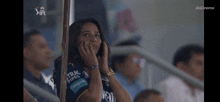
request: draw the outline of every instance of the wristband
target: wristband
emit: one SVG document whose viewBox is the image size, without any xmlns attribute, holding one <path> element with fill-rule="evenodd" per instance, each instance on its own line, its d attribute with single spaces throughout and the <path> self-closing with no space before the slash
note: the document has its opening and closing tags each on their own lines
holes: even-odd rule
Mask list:
<svg viewBox="0 0 220 102">
<path fill-rule="evenodd" d="M 100 69 L 99 68 L 99 66 L 95 65 L 97 66 L 92 66 L 91 69 L 92 70 L 96 68 Z"/>
</svg>

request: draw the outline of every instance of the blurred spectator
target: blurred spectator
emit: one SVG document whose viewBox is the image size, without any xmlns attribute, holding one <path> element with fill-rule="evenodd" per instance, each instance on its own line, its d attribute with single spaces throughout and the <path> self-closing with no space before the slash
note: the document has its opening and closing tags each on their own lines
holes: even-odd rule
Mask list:
<svg viewBox="0 0 220 102">
<path fill-rule="evenodd" d="M 141 91 L 136 97 L 135 96 L 134 102 L 165 102 L 165 101 L 160 92 L 157 91 L 152 89 L 149 89 Z"/>
<path fill-rule="evenodd" d="M 23 86 L 23 102 L 38 102 L 35 97 L 33 97 Z"/>
<path fill-rule="evenodd" d="M 110 43 L 110 45 L 114 45 L 113 43 L 116 41 L 118 41 L 134 35 L 137 33 L 135 33 L 136 27 L 136 23 L 132 15 L 132 11 L 131 11 L 129 6 L 125 4 L 123 0 L 102 0 L 102 2 L 104 5 L 106 11 L 107 21 L 108 25 L 109 33 L 108 39 Z"/>
<path fill-rule="evenodd" d="M 51 58 L 50 57 L 51 51 L 47 45 L 47 43 L 45 39 L 43 37 L 40 32 L 36 30 L 31 30 L 33 31 L 28 32 L 23 35 L 23 59 L 24 69 L 23 67 L 24 79 L 25 79 L 29 81 L 43 89 L 55 95 L 55 93 L 52 89 L 51 86 L 45 83 L 45 80 L 41 74 L 41 72 L 45 69 L 49 68 L 51 64 L 50 62 Z M 40 102 L 46 102 L 46 100 L 45 99 L 40 97 L 39 95 L 32 92 L 28 92 L 32 95 Z"/>
<path fill-rule="evenodd" d="M 166 102 L 204 102 L 204 91 L 203 91 L 199 89 L 195 86 L 186 81 L 174 76 L 170 76 L 172 77 L 169 77 L 165 80 L 157 85 L 156 86 L 157 89 L 160 90 L 160 91 L 165 98 Z M 199 80 L 203 81 L 204 79 L 204 48 L 198 45 L 194 44 L 188 44 L 190 45 L 186 45 L 178 49 L 175 55 L 174 54 L 173 64 L 179 69 L 192 76 L 193 76 Z"/>
<path fill-rule="evenodd" d="M 115 71 L 115 76 L 118 80 L 123 86 L 131 95 L 133 100 L 134 100 L 134 98 L 140 91 L 144 89 L 144 86 L 137 80 L 139 75 L 140 75 L 141 69 L 142 68 L 143 68 L 145 63 L 145 59 L 141 58 L 141 56 L 137 54 L 133 53 L 132 53 L 125 55 L 113 56 L 111 60 L 113 70 Z M 138 43 L 134 41 L 128 40 L 130 41 L 125 41 L 118 44 L 115 46 L 138 46 Z"/>
</svg>

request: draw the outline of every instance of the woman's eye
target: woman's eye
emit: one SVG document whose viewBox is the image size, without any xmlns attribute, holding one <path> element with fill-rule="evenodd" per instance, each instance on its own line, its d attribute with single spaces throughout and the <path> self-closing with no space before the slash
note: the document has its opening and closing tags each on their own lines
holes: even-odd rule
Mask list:
<svg viewBox="0 0 220 102">
<path fill-rule="evenodd" d="M 82 34 L 84 35 L 82 36 L 89 37 L 89 34 L 85 33 L 86 34 Z"/>
<path fill-rule="evenodd" d="M 101 36 L 98 34 L 96 34 L 95 37 L 99 38 Z"/>
</svg>

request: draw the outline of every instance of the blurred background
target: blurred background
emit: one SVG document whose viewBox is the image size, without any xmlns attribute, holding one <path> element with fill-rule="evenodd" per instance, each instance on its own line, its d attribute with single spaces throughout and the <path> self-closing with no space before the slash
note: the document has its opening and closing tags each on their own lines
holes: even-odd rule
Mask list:
<svg viewBox="0 0 220 102">
<path fill-rule="evenodd" d="M 135 0 L 71 0 L 70 19 L 70 24 L 79 19 L 92 17 L 97 19 L 100 23 L 105 34 L 105 37 L 109 46 L 114 46 L 116 43 L 127 39 L 134 38 L 139 42 L 140 47 L 159 57 L 163 59 L 168 63 L 172 63 L 173 54 L 175 53 L 176 49 L 183 45 L 190 43 L 196 43 L 204 46 L 204 10 L 196 10 L 196 6 L 204 6 L 204 0 Z M 24 33 L 31 29 L 38 29 L 43 35 L 46 39 L 49 46 L 53 52 L 53 54 L 61 54 L 61 47 L 63 24 L 63 0 L 24 0 L 23 13 L 23 29 Z M 147 62 L 145 67 L 142 71 L 140 76 L 140 80 L 146 88 L 151 88 L 159 82 L 168 77 L 170 74 L 162 70 L 155 65 Z M 49 80 L 53 73 L 54 65 L 52 60 L 52 66 L 48 69 L 43 72 L 47 82 L 53 86 L 52 82 Z M 38 11 L 45 11 L 45 15 L 37 14 L 36 7 Z"/>
</svg>

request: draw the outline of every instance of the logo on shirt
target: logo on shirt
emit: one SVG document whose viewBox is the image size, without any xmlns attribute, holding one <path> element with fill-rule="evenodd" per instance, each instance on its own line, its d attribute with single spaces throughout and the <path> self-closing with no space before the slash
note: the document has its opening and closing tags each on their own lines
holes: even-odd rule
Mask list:
<svg viewBox="0 0 220 102">
<path fill-rule="evenodd" d="M 67 82 L 69 83 L 75 79 L 81 78 L 80 77 L 81 73 L 78 72 L 78 70 L 70 72 L 67 74 Z"/>
<path fill-rule="evenodd" d="M 83 78 L 81 78 L 79 79 L 70 85 L 70 89 L 75 93 L 79 91 L 79 89 L 83 87 L 88 85 L 87 81 Z"/>
<path fill-rule="evenodd" d="M 83 70 L 82 75 L 83 73 L 85 78 L 89 78 L 89 75 L 84 71 Z"/>
<path fill-rule="evenodd" d="M 102 99 L 103 99 L 107 102 L 116 102 L 116 98 L 114 96 L 113 92 L 110 92 L 103 90 L 103 95 Z"/>
</svg>

